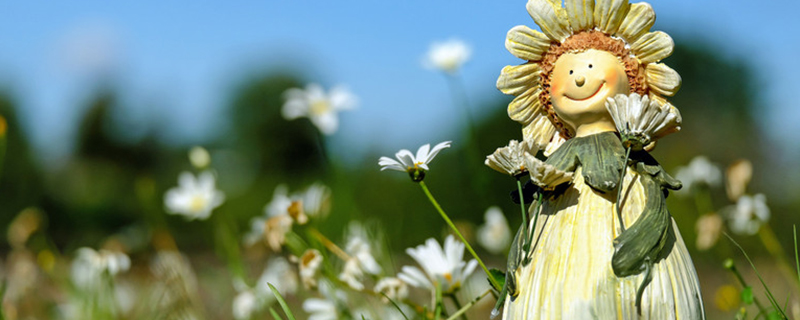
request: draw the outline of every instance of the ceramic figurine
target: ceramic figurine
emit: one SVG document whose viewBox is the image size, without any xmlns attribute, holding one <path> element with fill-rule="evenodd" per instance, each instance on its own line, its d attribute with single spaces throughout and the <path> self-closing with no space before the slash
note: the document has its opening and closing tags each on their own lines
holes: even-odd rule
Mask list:
<svg viewBox="0 0 800 320">
<path fill-rule="evenodd" d="M 669 191 L 680 188 L 680 182 L 669 176 L 650 154 L 657 139 L 680 129 L 680 113 L 664 98 L 675 94 L 682 81 L 674 70 L 659 62 L 672 53 L 674 44 L 668 34 L 650 30 L 656 18 L 651 5 L 620 0 L 542 0 L 529 0 L 526 8 L 542 32 L 523 26 L 514 27 L 508 33 L 506 46 L 510 53 L 528 62 L 521 65 L 504 67 L 496 85 L 503 92 L 517 97 L 508 105 L 509 116 L 522 124 L 524 141 L 543 150 L 546 161 L 526 162 L 535 189 L 527 224 L 515 237 L 506 278 L 507 295 L 502 310 L 503 319 L 704 319 L 704 313 L 697 274 L 680 234 L 666 207 L 665 199 Z M 549 182 L 533 172 L 558 172 L 572 174 L 569 178 Z"/>
</svg>

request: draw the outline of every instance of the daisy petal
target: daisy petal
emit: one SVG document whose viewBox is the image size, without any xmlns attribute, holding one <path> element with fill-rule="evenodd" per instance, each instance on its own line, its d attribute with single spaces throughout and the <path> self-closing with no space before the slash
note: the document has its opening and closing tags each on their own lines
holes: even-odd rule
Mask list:
<svg viewBox="0 0 800 320">
<path fill-rule="evenodd" d="M 546 146 L 544 151 L 543 154 L 548 157 L 560 147 L 566 140 L 561 135 L 558 131 L 556 131 L 551 140 Z"/>
<path fill-rule="evenodd" d="M 594 8 L 594 25 L 607 34 L 612 34 L 616 33 L 621 23 L 628 13 L 629 7 L 628 0 L 598 0 Z"/>
<path fill-rule="evenodd" d="M 572 34 L 568 24 L 568 20 L 564 9 L 560 7 L 560 0 L 557 5 L 555 2 L 548 0 L 529 0 L 526 6 L 528 12 L 535 22 L 541 29 L 543 33 L 551 39 L 562 42 Z"/>
<path fill-rule="evenodd" d="M 645 2 L 642 2 L 631 4 L 629 13 L 625 18 L 616 33 L 629 43 L 633 43 L 650 30 L 654 23 L 656 18 L 655 13 L 651 5 Z"/>
<path fill-rule="evenodd" d="M 540 66 L 534 63 L 529 63 L 516 66 L 508 66 L 504 67 L 499 78 L 498 79 L 496 85 L 499 90 L 505 94 L 518 95 L 522 93 L 530 88 L 538 86 L 539 80 L 539 75 L 541 71 Z"/>
<path fill-rule="evenodd" d="M 523 136 L 525 141 L 531 141 L 537 145 L 547 145 L 551 140 L 556 131 L 555 127 L 545 114 L 541 114 L 532 122 L 523 128 Z"/>
<path fill-rule="evenodd" d="M 422 146 L 417 150 L 416 156 L 414 159 L 414 163 L 418 162 L 427 163 L 428 161 L 429 154 L 430 148 L 430 144 L 426 144 Z"/>
<path fill-rule="evenodd" d="M 631 45 L 632 51 L 634 52 L 641 62 L 645 64 L 659 61 L 669 56 L 672 52 L 674 48 L 674 43 L 671 37 L 667 34 L 660 31 L 651 32 L 644 35 Z"/>
<path fill-rule="evenodd" d="M 679 89 L 681 85 L 681 77 L 676 71 L 665 65 L 660 63 L 652 63 L 647 65 L 645 72 L 646 81 L 651 90 L 652 90 L 659 94 L 667 96 L 673 96 Z"/>
<path fill-rule="evenodd" d="M 446 148 L 449 148 L 451 144 L 451 141 L 445 141 L 436 145 L 429 153 L 425 162 L 424 163 L 426 164 L 430 162 L 440 151 Z"/>
<path fill-rule="evenodd" d="M 512 28 L 507 34 L 507 38 L 505 44 L 506 49 L 515 56 L 522 59 L 530 61 L 537 61 L 542 59 L 543 53 L 549 49 L 551 40 L 547 36 L 540 32 L 523 25 Z"/>
<path fill-rule="evenodd" d="M 593 15 L 595 2 L 594 0 L 565 0 L 565 6 L 566 10 L 569 15 L 570 26 L 574 32 L 591 29 L 594 25 L 594 19 Z"/>
<path fill-rule="evenodd" d="M 542 93 L 541 87 L 537 87 L 530 89 L 516 97 L 508 106 L 508 114 L 511 119 L 526 125 L 533 121 L 534 117 L 541 115 L 542 110 L 541 105 L 541 101 L 538 96 Z"/>
</svg>

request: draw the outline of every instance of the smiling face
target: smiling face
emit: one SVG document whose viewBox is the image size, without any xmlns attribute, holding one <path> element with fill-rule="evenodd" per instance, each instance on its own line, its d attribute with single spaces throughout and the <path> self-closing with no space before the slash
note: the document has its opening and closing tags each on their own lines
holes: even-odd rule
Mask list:
<svg viewBox="0 0 800 320">
<path fill-rule="evenodd" d="M 605 107 L 606 99 L 619 94 L 629 94 L 630 88 L 624 66 L 615 55 L 601 50 L 590 49 L 585 51 L 573 53 L 566 53 L 560 56 L 554 65 L 551 77 L 551 100 L 553 109 L 558 117 L 576 137 L 607 131 L 614 131 L 615 127 L 612 119 Z"/>
</svg>

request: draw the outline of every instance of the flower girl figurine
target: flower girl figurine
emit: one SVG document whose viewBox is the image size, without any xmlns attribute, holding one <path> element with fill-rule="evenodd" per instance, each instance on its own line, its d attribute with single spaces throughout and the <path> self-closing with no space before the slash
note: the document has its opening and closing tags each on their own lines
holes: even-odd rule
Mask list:
<svg viewBox="0 0 800 320">
<path fill-rule="evenodd" d="M 527 10 L 542 32 L 520 25 L 508 31 L 506 47 L 513 55 L 527 61 L 521 65 L 504 67 L 496 85 L 503 92 L 517 97 L 508 105 L 509 116 L 523 125 L 524 144 L 533 148 L 518 167 L 530 174 L 534 192 L 525 225 L 516 236 L 509 260 L 505 289 L 507 293 L 502 310 L 503 319 L 704 319 L 704 314 L 697 274 L 682 238 L 667 209 L 665 201 L 668 191 L 681 188 L 680 182 L 669 176 L 650 154 L 657 139 L 680 129 L 681 118 L 678 110 L 664 98 L 674 95 L 682 82 L 676 71 L 659 62 L 671 54 L 674 45 L 667 33 L 650 31 L 656 16 L 648 3 L 630 3 L 626 0 L 553 0 L 528 0 Z M 535 159 L 538 147 L 547 160 Z"/>
</svg>

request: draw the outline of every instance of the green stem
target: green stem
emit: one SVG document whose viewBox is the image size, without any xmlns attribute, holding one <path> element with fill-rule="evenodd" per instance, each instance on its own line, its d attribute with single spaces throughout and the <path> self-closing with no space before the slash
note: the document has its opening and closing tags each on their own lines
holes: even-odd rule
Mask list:
<svg viewBox="0 0 800 320">
<path fill-rule="evenodd" d="M 464 244 L 467 249 L 470 253 L 476 260 L 482 268 L 489 279 L 494 288 L 498 288 L 503 287 L 499 284 L 498 284 L 488 269 L 480 258 L 476 253 L 472 247 L 464 237 L 441 207 L 429 190 L 424 181 L 420 181 L 419 184 L 429 200 L 439 213 L 448 225 Z"/>
<path fill-rule="evenodd" d="M 455 320 L 455 319 L 463 314 L 472 307 L 479 301 L 484 297 L 490 293 L 493 292 L 492 289 L 488 289 L 488 290 L 484 292 L 479 296 L 475 298 L 462 307 L 457 311 L 450 317 L 445 320 Z"/>
<path fill-rule="evenodd" d="M 625 159 L 623 163 L 622 173 L 621 173 L 619 182 L 618 187 L 618 191 L 616 204 L 617 214 L 622 232 L 624 232 L 625 228 L 621 210 L 621 195 L 623 190 L 624 178 L 626 174 L 627 170 L 627 163 L 630 155 L 631 149 L 630 147 L 627 147 Z"/>
<path fill-rule="evenodd" d="M 441 316 L 443 306 L 442 301 L 442 293 L 440 284 L 436 283 L 435 290 L 435 305 L 434 318 L 435 320 L 439 320 Z"/>
<path fill-rule="evenodd" d="M 725 263 L 725 267 L 731 271 L 735 276 L 739 282 L 742 287 L 745 288 L 749 287 L 743 277 L 739 271 L 736 267 L 732 259 L 728 259 Z M 759 300 L 754 295 L 753 301 L 759 310 L 760 314 L 767 314 L 766 310 Z"/>
<path fill-rule="evenodd" d="M 528 222 L 527 213 L 525 209 L 525 204 L 523 192 L 523 189 L 520 178 L 517 178 L 517 185 L 518 189 L 520 206 L 522 219 L 522 223 L 525 227 L 524 239 L 525 238 L 527 238 L 527 228 Z"/>
<path fill-rule="evenodd" d="M 534 210 L 534 216 L 533 225 L 531 228 L 530 236 L 527 238 L 527 243 L 524 243 L 523 246 L 526 255 L 530 256 L 529 250 L 531 245 L 533 244 L 534 234 L 535 236 L 536 227 L 538 220 L 539 214 L 541 210 L 541 206 L 543 201 L 543 195 L 541 191 L 538 193 L 538 197 L 536 201 L 536 206 Z M 527 231 L 527 225 L 526 227 L 526 233 Z"/>
<path fill-rule="evenodd" d="M 454 293 L 452 293 L 448 294 L 448 296 L 453 302 L 457 310 L 463 309 L 462 308 L 462 306 L 460 302 Z M 466 314 L 462 314 L 461 318 L 464 320 L 468 320 Z"/>
</svg>

